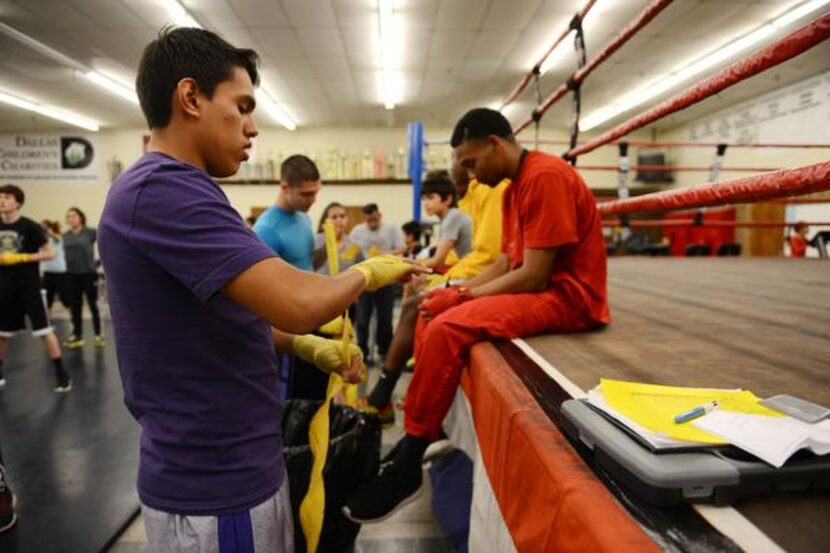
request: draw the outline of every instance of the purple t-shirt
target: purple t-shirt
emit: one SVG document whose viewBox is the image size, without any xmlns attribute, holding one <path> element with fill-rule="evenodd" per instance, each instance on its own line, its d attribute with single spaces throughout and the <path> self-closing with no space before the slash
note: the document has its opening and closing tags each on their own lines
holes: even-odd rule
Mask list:
<svg viewBox="0 0 830 553">
<path fill-rule="evenodd" d="M 108 292 L 126 406 L 142 427 L 138 487 L 142 503 L 161 511 L 192 515 L 221 515 L 248 509 L 276 493 L 283 480 L 282 434 L 283 403 L 278 393 L 276 359 L 269 324 L 224 295 L 220 290 L 243 270 L 274 254 L 247 228 L 222 191 L 205 172 L 157 152 L 146 154 L 115 181 L 109 192 L 99 227 L 99 248 L 108 283 Z"/>
</svg>

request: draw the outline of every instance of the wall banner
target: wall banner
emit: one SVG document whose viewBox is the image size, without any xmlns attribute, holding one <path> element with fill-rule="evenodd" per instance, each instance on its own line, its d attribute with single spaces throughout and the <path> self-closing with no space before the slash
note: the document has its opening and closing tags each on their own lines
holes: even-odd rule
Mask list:
<svg viewBox="0 0 830 553">
<path fill-rule="evenodd" d="M 687 139 L 691 141 L 707 141 L 743 144 L 766 143 L 791 143 L 824 144 L 830 143 L 830 80 L 830 73 L 825 73 L 770 92 L 757 98 L 723 110 L 687 126 Z"/>
<path fill-rule="evenodd" d="M 100 153 L 96 139 L 90 135 L 70 133 L 16 133 L 0 134 L 0 181 L 17 183 L 24 182 L 58 182 L 75 181 L 93 183 L 98 183 L 100 174 Z"/>
</svg>

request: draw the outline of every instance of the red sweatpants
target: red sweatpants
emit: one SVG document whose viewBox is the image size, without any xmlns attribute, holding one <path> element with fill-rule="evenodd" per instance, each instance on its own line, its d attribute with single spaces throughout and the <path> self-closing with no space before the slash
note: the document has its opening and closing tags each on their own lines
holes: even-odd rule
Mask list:
<svg viewBox="0 0 830 553">
<path fill-rule="evenodd" d="M 466 366 L 470 349 L 475 343 L 486 340 L 509 339 L 544 333 L 565 333 L 586 330 L 595 325 L 576 307 L 572 307 L 569 301 L 555 292 L 550 290 L 541 293 L 509 294 L 485 297 L 469 301 L 446 311 L 425 325 L 419 319 L 416 335 L 414 373 L 406 395 L 404 428 L 407 434 L 435 440 L 439 434 L 441 426 L 455 396 L 462 368 Z"/>
</svg>

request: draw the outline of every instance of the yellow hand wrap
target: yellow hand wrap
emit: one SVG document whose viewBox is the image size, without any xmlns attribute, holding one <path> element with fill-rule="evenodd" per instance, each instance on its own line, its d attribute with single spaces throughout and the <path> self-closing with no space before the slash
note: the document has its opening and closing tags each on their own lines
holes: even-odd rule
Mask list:
<svg viewBox="0 0 830 553">
<path fill-rule="evenodd" d="M 344 326 L 344 319 L 342 315 L 323 325 L 318 329 L 319 333 L 324 334 L 330 336 L 340 336 L 343 334 Z"/>
<path fill-rule="evenodd" d="M 381 251 L 379 247 L 375 245 L 372 246 L 367 249 L 367 256 L 371 258 L 371 257 L 375 257 L 381 255 Z"/>
<path fill-rule="evenodd" d="M 14 265 L 22 263 L 27 263 L 31 261 L 31 254 L 25 253 L 5 252 L 0 255 L 0 265 Z"/>
<path fill-rule="evenodd" d="M 449 279 L 446 275 L 432 274 L 426 276 L 426 280 L 424 288 L 428 291 L 443 287 L 445 286 Z"/>
<path fill-rule="evenodd" d="M 341 367 L 347 365 L 347 360 L 344 356 L 345 352 L 341 341 L 332 340 L 309 334 L 294 337 L 292 346 L 294 354 L 305 361 L 311 363 L 324 372 L 329 373 L 334 373 Z M 349 348 L 349 354 L 352 360 L 356 357 L 362 358 L 361 350 L 356 344 L 350 343 Z"/>
<path fill-rule="evenodd" d="M 360 248 L 357 244 L 351 243 L 343 252 L 340 257 L 345 261 L 352 261 L 357 258 L 357 257 L 361 252 Z"/>
<path fill-rule="evenodd" d="M 413 264 L 400 257 L 388 254 L 373 257 L 351 267 L 350 270 L 355 270 L 362 273 L 366 281 L 365 291 L 374 291 L 399 281 L 413 270 Z"/>
</svg>

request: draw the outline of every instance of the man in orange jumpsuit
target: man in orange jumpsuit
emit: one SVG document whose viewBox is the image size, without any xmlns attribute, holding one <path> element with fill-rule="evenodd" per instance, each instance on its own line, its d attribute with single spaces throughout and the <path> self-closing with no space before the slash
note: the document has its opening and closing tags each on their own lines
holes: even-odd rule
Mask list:
<svg viewBox="0 0 830 553">
<path fill-rule="evenodd" d="M 501 255 L 495 263 L 462 285 L 432 291 L 421 306 L 421 315 L 429 321 L 416 343 L 414 375 L 406 395 L 404 435 L 390 461 L 382 466 L 379 475 L 352 496 L 343 510 L 347 517 L 362 523 L 381 521 L 418 496 L 422 486 L 421 460 L 427 445 L 438 437 L 442 422 L 451 405 L 471 347 L 477 342 L 547 333 L 580 332 L 611 322 L 606 299 L 606 255 L 600 220 L 593 194 L 573 168 L 560 158 L 540 152 L 527 152 L 517 143 L 509 122 L 497 111 L 478 107 L 465 114 L 455 127 L 451 140 L 457 160 L 482 183 L 493 187 L 506 178 L 513 181 L 504 194 L 502 208 L 503 222 Z"/>
</svg>

